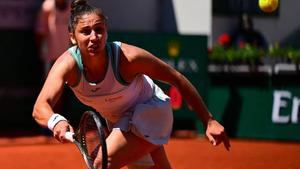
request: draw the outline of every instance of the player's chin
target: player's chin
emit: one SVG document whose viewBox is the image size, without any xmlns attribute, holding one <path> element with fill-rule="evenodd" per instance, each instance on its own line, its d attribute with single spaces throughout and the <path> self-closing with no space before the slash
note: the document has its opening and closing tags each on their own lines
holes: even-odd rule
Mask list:
<svg viewBox="0 0 300 169">
<path fill-rule="evenodd" d="M 88 53 L 91 55 L 98 55 L 96 54 L 100 53 L 100 48 L 98 47 L 92 48 L 94 47 L 90 47 L 89 49 L 88 47 Z"/>
<path fill-rule="evenodd" d="M 92 56 L 96 56 L 96 53 L 92 52 L 89 52 L 89 56 L 94 57 Z"/>
<path fill-rule="evenodd" d="M 100 52 L 96 51 L 98 50 L 90 50 L 92 51 L 89 50 L 88 52 L 90 56 L 93 56 L 91 57 L 99 55 Z"/>
</svg>

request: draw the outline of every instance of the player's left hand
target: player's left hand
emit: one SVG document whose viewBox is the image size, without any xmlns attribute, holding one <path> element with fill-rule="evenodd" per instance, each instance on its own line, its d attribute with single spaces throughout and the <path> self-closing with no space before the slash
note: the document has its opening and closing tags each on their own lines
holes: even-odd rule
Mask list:
<svg viewBox="0 0 300 169">
<path fill-rule="evenodd" d="M 224 145 L 227 151 L 228 150 L 229 152 L 230 146 L 230 142 L 228 137 L 223 126 L 217 121 L 213 119 L 210 119 L 207 124 L 206 133 L 206 135 L 208 139 L 212 144 L 214 146 L 216 146 L 223 142 Z"/>
</svg>

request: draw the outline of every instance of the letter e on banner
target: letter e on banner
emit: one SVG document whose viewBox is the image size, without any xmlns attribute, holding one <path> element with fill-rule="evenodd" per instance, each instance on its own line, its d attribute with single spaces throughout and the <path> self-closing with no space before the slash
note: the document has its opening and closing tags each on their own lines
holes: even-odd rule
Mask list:
<svg viewBox="0 0 300 169">
<path fill-rule="evenodd" d="M 283 99 L 291 99 L 291 93 L 287 91 L 274 91 L 273 97 L 274 97 L 273 103 L 272 116 L 272 122 L 277 123 L 288 123 L 290 119 L 290 116 L 286 115 L 287 116 L 280 115 L 280 109 L 286 107 L 287 107 L 287 101 Z"/>
</svg>

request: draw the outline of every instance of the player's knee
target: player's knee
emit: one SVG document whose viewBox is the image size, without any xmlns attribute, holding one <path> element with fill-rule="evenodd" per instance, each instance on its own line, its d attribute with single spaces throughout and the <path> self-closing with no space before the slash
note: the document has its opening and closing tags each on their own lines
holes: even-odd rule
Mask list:
<svg viewBox="0 0 300 169">
<path fill-rule="evenodd" d="M 121 164 L 119 160 L 109 157 L 108 158 L 107 165 L 107 169 L 119 169 L 123 167 L 124 165 L 125 164 Z"/>
<path fill-rule="evenodd" d="M 97 157 L 96 159 L 95 157 L 94 164 L 94 168 L 97 169 L 101 169 L 103 165 L 103 162 L 101 157 Z"/>
</svg>

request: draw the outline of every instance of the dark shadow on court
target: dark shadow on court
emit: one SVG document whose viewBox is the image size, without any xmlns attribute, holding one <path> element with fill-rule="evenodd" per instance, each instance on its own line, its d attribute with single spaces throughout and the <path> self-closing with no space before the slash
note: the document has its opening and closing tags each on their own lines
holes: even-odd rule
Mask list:
<svg viewBox="0 0 300 169">
<path fill-rule="evenodd" d="M 242 98 L 240 95 L 236 86 L 231 86 L 229 87 L 230 95 L 229 100 L 227 105 L 226 106 L 224 114 L 221 120 L 221 122 L 224 126 L 229 137 L 236 137 L 237 133 L 237 129 L 240 117 L 240 115 L 242 104 Z"/>
</svg>

